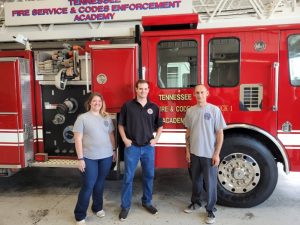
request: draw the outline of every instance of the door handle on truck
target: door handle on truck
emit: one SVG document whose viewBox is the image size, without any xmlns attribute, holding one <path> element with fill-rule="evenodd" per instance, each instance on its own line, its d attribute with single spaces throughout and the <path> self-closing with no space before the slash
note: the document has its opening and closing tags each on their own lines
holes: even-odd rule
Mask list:
<svg viewBox="0 0 300 225">
<path fill-rule="evenodd" d="M 274 92 L 274 100 L 273 111 L 278 111 L 278 94 L 279 78 L 279 62 L 274 62 L 273 65 L 275 71 L 275 75 L 274 90 L 275 94 Z"/>
<path fill-rule="evenodd" d="M 90 93 L 91 91 L 89 85 L 89 55 L 86 51 L 85 56 L 85 63 L 86 61 L 85 65 L 86 79 L 86 89 L 87 93 Z M 92 80 L 92 75 L 91 78 Z"/>
</svg>

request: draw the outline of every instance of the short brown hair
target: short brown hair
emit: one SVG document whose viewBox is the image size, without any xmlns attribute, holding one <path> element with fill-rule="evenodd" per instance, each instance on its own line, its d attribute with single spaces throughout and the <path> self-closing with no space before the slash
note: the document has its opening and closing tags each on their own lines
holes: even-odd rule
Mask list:
<svg viewBox="0 0 300 225">
<path fill-rule="evenodd" d="M 145 80 L 141 79 L 140 79 L 138 80 L 137 80 L 135 84 L 135 88 L 138 88 L 139 83 L 140 84 L 144 84 L 144 83 L 148 84 L 148 88 L 149 86 L 149 82 Z"/>
</svg>

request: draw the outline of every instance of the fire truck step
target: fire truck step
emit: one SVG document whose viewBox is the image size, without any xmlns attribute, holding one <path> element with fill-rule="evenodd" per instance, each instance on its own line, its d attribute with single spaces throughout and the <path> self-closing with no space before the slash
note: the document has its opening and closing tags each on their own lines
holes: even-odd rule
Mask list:
<svg viewBox="0 0 300 225">
<path fill-rule="evenodd" d="M 20 168 L 0 168 L 0 177 L 9 177 L 13 175 L 20 170 L 18 169 Z"/>
<path fill-rule="evenodd" d="M 55 167 L 72 168 L 77 168 L 77 166 L 78 160 L 62 159 L 50 159 L 44 162 L 39 162 L 35 161 L 30 164 L 31 167 Z"/>
</svg>

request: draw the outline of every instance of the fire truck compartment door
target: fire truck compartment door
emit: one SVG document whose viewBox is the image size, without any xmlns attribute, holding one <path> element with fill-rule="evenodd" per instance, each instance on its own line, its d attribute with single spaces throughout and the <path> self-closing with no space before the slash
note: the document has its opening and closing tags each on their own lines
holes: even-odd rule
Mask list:
<svg viewBox="0 0 300 225">
<path fill-rule="evenodd" d="M 29 66 L 28 61 L 22 58 L 12 57 L 2 57 L 0 60 L 0 168 L 4 165 L 8 168 L 15 168 L 24 167 L 26 163 L 25 161 L 26 155 L 32 154 L 33 149 L 32 146 L 32 135 L 31 102 L 27 100 L 30 99 L 30 79 L 28 71 Z"/>
<path fill-rule="evenodd" d="M 138 71 L 137 52 L 137 45 L 112 45 L 108 46 L 99 46 L 99 48 L 94 48 L 91 53 L 92 75 L 92 92 L 98 92 L 103 95 L 106 102 L 108 112 L 118 112 L 126 100 L 132 99 L 135 95 L 135 91 L 134 84 L 137 78 Z"/>
<path fill-rule="evenodd" d="M 18 87 L 17 83 L 18 79 L 18 69 L 17 62 L 16 58 L 0 58 L 0 167 L 3 167 L 3 165 L 15 165 L 20 164 L 20 149 L 19 145 L 18 124 Z"/>
<path fill-rule="evenodd" d="M 15 58 L 0 58 L 0 112 L 3 113 L 16 113 L 18 110 L 18 99 L 17 92 L 18 94 L 17 85 L 17 76 L 18 71 L 17 64 Z"/>
</svg>

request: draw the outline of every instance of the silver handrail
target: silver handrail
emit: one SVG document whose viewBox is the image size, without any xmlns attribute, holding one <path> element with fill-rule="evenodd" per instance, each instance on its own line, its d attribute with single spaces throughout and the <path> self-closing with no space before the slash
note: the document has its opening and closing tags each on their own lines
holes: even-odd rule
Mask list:
<svg viewBox="0 0 300 225">
<path fill-rule="evenodd" d="M 279 84 L 279 62 L 274 62 L 273 66 L 275 71 L 275 81 L 274 86 L 275 84 L 274 92 L 275 90 L 274 100 L 273 111 L 278 111 L 278 90 L 279 86 L 278 88 Z"/>
</svg>

